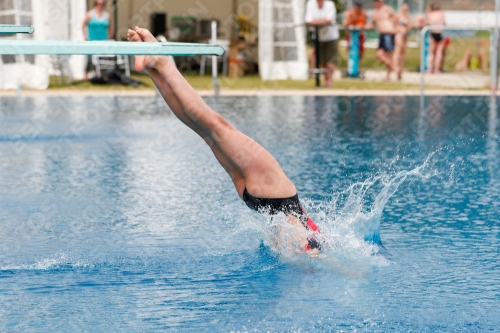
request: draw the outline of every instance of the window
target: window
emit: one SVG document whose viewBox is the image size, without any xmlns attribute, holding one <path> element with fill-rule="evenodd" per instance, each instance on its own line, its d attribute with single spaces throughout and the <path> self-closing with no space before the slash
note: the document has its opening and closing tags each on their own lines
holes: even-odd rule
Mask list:
<svg viewBox="0 0 500 333">
<path fill-rule="evenodd" d="M 276 0 L 274 3 L 273 13 L 274 25 L 274 61 L 297 61 L 298 59 L 296 43 L 295 27 L 293 13 L 293 5 L 291 0 Z"/>
<path fill-rule="evenodd" d="M 0 0 L 0 24 L 25 25 L 32 25 L 33 16 L 32 11 L 31 0 Z M 22 55 L 16 56 L 2 55 L 2 61 L 6 64 L 18 62 L 22 63 L 27 62 L 33 64 L 35 57 L 31 55 L 26 56 Z M 32 39 L 32 35 L 25 35 L 17 34 L 19 35 L 4 36 L 0 38 L 11 39 L 15 38 L 18 39 Z"/>
</svg>

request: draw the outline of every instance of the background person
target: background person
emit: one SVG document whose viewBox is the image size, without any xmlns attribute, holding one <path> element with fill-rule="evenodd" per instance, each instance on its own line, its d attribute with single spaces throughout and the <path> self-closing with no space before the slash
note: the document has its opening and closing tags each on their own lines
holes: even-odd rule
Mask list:
<svg viewBox="0 0 500 333">
<path fill-rule="evenodd" d="M 365 27 L 372 30 L 374 25 L 379 34 L 379 45 L 376 54 L 378 59 L 387 66 L 387 73 L 386 80 L 389 80 L 391 70 L 398 72 L 397 66 L 393 63 L 392 54 L 395 47 L 395 21 L 396 17 L 395 12 L 389 5 L 385 4 L 383 0 L 374 0 L 375 8 L 372 15 L 372 22 Z"/>
<path fill-rule="evenodd" d="M 332 86 L 333 80 L 333 75 L 338 54 L 338 42 L 339 34 L 338 27 L 336 23 L 336 9 L 334 3 L 328 0 L 308 0 L 306 4 L 305 19 L 306 24 L 313 26 L 317 25 L 321 26 L 319 29 L 319 55 L 320 63 L 318 67 L 322 65 L 326 66 L 325 81 L 325 86 L 328 87 Z M 315 61 L 310 64 L 316 67 Z M 313 54 L 313 58 L 315 58 L 315 54 Z"/>
<path fill-rule="evenodd" d="M 367 16 L 366 12 L 363 7 L 363 3 L 362 0 L 355 0 L 353 3 L 354 7 L 346 11 L 345 16 L 344 22 L 344 26 L 349 29 L 362 29 L 366 26 L 367 22 Z M 365 34 L 360 31 L 359 38 L 359 56 L 360 60 L 363 57 L 364 49 Z M 347 47 L 349 50 L 350 42 L 350 32 L 346 32 L 346 39 L 348 43 Z"/>
<path fill-rule="evenodd" d="M 94 3 L 95 7 L 87 12 L 82 27 L 85 40 L 92 41 L 114 39 L 114 31 L 113 24 L 111 16 L 108 12 L 104 10 L 106 4 L 105 0 L 96 0 Z M 87 81 L 88 79 L 88 74 L 92 67 L 92 56 L 89 55 L 85 72 L 84 80 Z"/>
<path fill-rule="evenodd" d="M 470 49 L 465 50 L 463 58 L 456 64 L 455 69 L 462 71 L 470 69 L 476 69 L 481 68 L 483 72 L 488 72 L 488 62 L 486 52 L 486 50 L 482 47 L 477 50 L 475 57 L 472 53 Z"/>
<path fill-rule="evenodd" d="M 395 45 L 394 56 L 393 61 L 395 66 L 398 69 L 397 74 L 398 80 L 401 80 L 403 68 L 404 68 L 404 57 L 406 49 L 407 36 L 409 31 L 414 25 L 411 15 L 409 11 L 409 6 L 407 2 L 404 2 L 401 7 L 399 12 L 396 15 L 396 24 Z"/>
<path fill-rule="evenodd" d="M 430 30 L 430 45 L 428 59 L 428 73 L 439 73 L 441 69 L 444 57 L 445 40 L 442 35 L 442 30 Z M 430 5 L 430 9 L 427 13 L 426 20 L 426 25 L 435 26 L 442 26 L 446 25 L 445 20 L 444 14 L 439 5 L 435 3 Z"/>
</svg>

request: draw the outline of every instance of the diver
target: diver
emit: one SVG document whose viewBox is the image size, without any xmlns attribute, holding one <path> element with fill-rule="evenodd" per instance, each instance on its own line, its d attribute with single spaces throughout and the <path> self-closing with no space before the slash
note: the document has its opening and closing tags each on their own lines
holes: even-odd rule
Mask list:
<svg viewBox="0 0 500 333">
<path fill-rule="evenodd" d="M 281 213 L 285 214 L 286 220 L 293 229 L 292 244 L 297 250 L 313 256 L 319 253 L 321 246 L 315 235 L 319 233 L 318 227 L 306 213 L 300 203 L 295 186 L 288 178 L 274 157 L 254 140 L 240 132 L 220 115 L 210 108 L 182 76 L 175 65 L 169 58 L 160 56 L 135 56 L 135 69 L 139 72 L 146 70 L 154 82 L 165 101 L 177 118 L 199 135 L 210 147 L 215 157 L 231 178 L 241 199 L 252 209 L 262 213 L 273 215 Z M 134 42 L 156 42 L 154 36 L 146 29 L 137 27 L 133 30 L 128 30 L 128 40 Z"/>
</svg>

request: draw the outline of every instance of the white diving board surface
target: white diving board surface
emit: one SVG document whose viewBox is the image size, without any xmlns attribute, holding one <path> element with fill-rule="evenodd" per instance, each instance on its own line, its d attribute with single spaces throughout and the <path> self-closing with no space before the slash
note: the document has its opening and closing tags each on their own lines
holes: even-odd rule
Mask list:
<svg viewBox="0 0 500 333">
<path fill-rule="evenodd" d="M 15 34 L 19 33 L 28 34 L 33 34 L 35 29 L 31 26 L 27 25 L 0 25 L 0 35 L 5 34 Z"/>
<path fill-rule="evenodd" d="M 7 55 L 23 54 L 28 55 L 44 54 L 49 55 L 131 55 L 162 55 L 181 56 L 208 55 L 221 56 L 225 53 L 223 47 L 216 45 L 204 44 L 164 42 L 166 43 L 99 41 L 59 41 L 21 40 L 0 40 L 0 54 Z M 0 25 L 0 34 L 29 33 L 33 33 L 34 29 L 30 26 L 12 26 Z"/>
<path fill-rule="evenodd" d="M 33 55 L 39 54 L 54 55 L 159 55 L 185 56 L 200 55 L 209 55 L 222 56 L 224 53 L 224 49 L 217 45 L 188 43 L 176 43 L 172 42 L 160 43 L 138 42 L 91 41 L 64 41 L 12 40 L 0 40 L 0 54 L 4 55 L 8 54 L 12 55 L 16 54 Z"/>
</svg>

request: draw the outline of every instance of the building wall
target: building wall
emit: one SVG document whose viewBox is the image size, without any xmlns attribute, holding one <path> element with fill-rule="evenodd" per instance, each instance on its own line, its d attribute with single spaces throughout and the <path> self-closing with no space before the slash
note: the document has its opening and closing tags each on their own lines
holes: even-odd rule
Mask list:
<svg viewBox="0 0 500 333">
<path fill-rule="evenodd" d="M 258 20 L 258 0 L 151 0 L 117 0 L 118 8 L 118 35 L 119 39 L 125 39 L 127 29 L 135 26 L 150 27 L 150 14 L 155 12 L 166 13 L 168 18 L 167 25 L 170 26 L 170 20 L 172 16 L 184 15 L 191 16 L 196 16 L 202 19 L 217 19 L 220 23 L 219 32 L 220 38 L 225 39 L 230 37 L 234 31 L 234 17 L 233 13 L 249 15 L 256 24 Z M 113 0 L 108 0 L 107 7 L 108 11 L 113 12 Z M 94 0 L 87 0 L 88 8 L 92 8 Z"/>
</svg>

